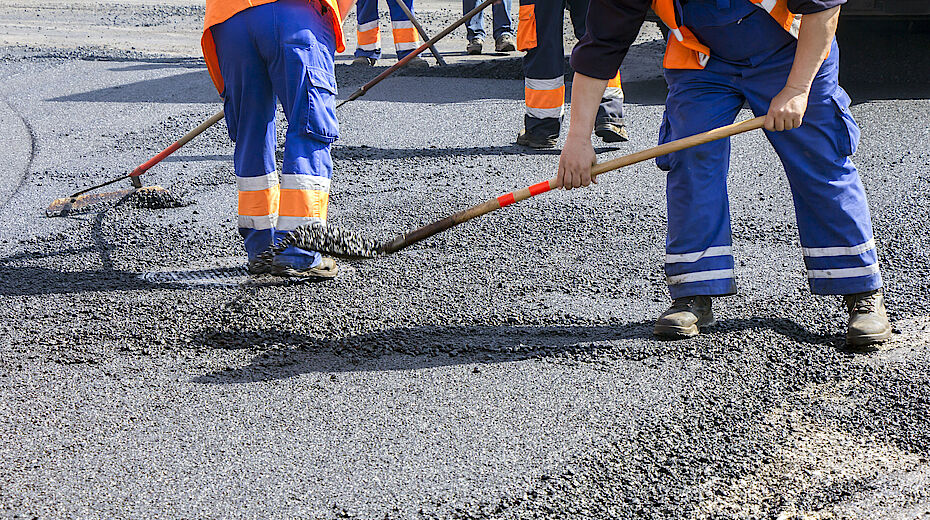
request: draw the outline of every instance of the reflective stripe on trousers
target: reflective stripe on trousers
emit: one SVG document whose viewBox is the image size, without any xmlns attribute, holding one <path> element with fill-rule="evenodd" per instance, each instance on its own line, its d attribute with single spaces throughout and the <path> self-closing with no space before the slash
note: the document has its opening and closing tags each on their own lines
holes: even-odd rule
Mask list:
<svg viewBox="0 0 930 520">
<path fill-rule="evenodd" d="M 858 143 L 859 131 L 848 110 L 849 98 L 837 82 L 839 51 L 834 42 L 829 56 L 814 79 L 803 124 L 798 129 L 782 132 L 764 132 L 784 164 L 793 197 L 810 289 L 817 294 L 846 294 L 870 291 L 882 286 L 866 197 L 856 169 L 849 157 Z M 696 295 L 723 295 L 735 292 L 726 181 L 730 147 L 729 140 L 720 140 L 660 157 L 656 161 L 660 168 L 669 171 L 667 187 L 668 225 L 666 272 L 672 298 Z M 793 62 L 796 45 L 788 45 L 754 66 L 727 63 L 712 57 L 704 70 L 666 70 L 669 93 L 659 141 L 663 143 L 732 123 L 746 101 L 755 115 L 765 115 L 772 98 L 782 89 Z M 768 15 L 747 18 L 761 25 L 755 31 L 763 39 L 767 30 L 785 32 Z"/>
</svg>

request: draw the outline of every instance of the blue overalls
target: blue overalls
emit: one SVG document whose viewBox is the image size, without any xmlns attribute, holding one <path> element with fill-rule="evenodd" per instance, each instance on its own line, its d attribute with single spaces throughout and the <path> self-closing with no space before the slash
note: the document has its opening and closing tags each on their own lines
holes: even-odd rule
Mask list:
<svg viewBox="0 0 930 520">
<path fill-rule="evenodd" d="M 338 136 L 338 123 L 335 116 L 334 97 L 336 91 L 333 58 L 336 47 L 331 22 L 325 18 L 319 3 L 305 0 L 279 0 L 275 2 L 245 9 L 212 29 L 222 76 L 225 83 L 224 106 L 230 138 L 235 141 L 234 164 L 239 192 L 239 230 L 250 260 L 254 260 L 288 232 L 302 225 L 325 222 L 332 169 L 331 144 Z M 274 259 L 275 263 L 301 269 L 318 265 L 320 254 L 292 247 Z M 288 124 L 280 182 L 276 171 L 275 154 L 277 143 L 275 115 L 277 99 L 281 101 Z"/>
<path fill-rule="evenodd" d="M 803 253 L 813 294 L 849 294 L 874 290 L 882 286 L 866 196 L 855 167 L 849 157 L 856 150 L 860 132 L 848 109 L 851 100 L 837 82 L 839 52 L 834 40 L 829 55 L 816 75 L 809 97 L 809 105 L 799 128 L 784 132 L 764 132 L 784 165 L 792 192 Z M 669 91 L 663 123 L 660 132 L 660 144 L 732 123 L 745 101 L 756 116 L 767 114 L 771 100 L 785 86 L 798 42 L 767 13 L 747 0 L 688 0 L 681 5 L 682 22 L 711 50 L 711 58 L 703 70 L 665 70 Z M 657 165 L 667 172 L 668 231 L 665 269 L 671 298 L 699 295 L 728 295 L 736 292 L 726 180 L 729 163 L 730 142 L 727 138 L 657 158 Z"/>
</svg>

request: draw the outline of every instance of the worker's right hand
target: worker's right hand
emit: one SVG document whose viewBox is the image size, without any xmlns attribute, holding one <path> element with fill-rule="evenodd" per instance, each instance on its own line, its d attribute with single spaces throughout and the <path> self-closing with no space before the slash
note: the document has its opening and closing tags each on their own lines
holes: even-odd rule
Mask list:
<svg viewBox="0 0 930 520">
<path fill-rule="evenodd" d="M 596 164 L 596 157 L 590 137 L 576 137 L 569 133 L 560 156 L 558 171 L 555 188 L 562 187 L 569 189 L 587 186 L 596 181 L 591 176 L 592 165 Z"/>
</svg>

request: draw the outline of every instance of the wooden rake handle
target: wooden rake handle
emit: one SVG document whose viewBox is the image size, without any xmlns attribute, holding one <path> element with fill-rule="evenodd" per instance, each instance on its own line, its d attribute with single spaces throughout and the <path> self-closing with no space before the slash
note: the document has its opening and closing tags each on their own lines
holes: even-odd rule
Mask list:
<svg viewBox="0 0 930 520">
<path fill-rule="evenodd" d="M 381 247 L 381 253 L 386 254 L 393 253 L 450 228 L 509 205 L 549 191 L 556 188 L 556 179 L 553 178 L 495 198 L 399 236 Z M 592 167 L 592 178 L 604 173 L 671 153 L 763 127 L 764 115 L 743 122 L 735 123 L 688 137 L 679 139 L 638 152 L 597 164 Z"/>
</svg>

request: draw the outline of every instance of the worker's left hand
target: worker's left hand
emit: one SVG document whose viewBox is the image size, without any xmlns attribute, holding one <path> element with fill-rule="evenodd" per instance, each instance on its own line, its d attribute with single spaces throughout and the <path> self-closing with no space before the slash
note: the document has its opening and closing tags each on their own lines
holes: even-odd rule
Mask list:
<svg viewBox="0 0 930 520">
<path fill-rule="evenodd" d="M 764 129 L 772 131 L 790 130 L 800 126 L 808 104 L 808 90 L 786 85 L 772 100 L 767 114 L 764 121 Z"/>
</svg>

